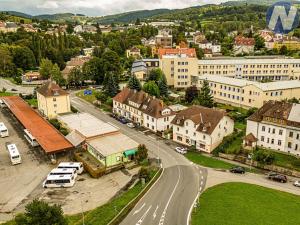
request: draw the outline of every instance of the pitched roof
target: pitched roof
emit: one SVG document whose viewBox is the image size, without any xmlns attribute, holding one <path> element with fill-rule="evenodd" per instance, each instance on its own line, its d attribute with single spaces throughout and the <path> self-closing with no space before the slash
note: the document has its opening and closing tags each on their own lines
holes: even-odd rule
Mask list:
<svg viewBox="0 0 300 225">
<path fill-rule="evenodd" d="M 46 81 L 37 91 L 38 93 L 46 97 L 49 97 L 54 96 L 52 97 L 58 96 L 69 95 L 69 93 L 62 89 L 56 84 L 50 81 Z"/>
<path fill-rule="evenodd" d="M 183 126 L 185 121 L 187 120 L 191 120 L 197 125 L 198 125 L 197 131 L 206 133 L 211 134 L 214 130 L 215 128 L 223 117 L 226 116 L 226 112 L 218 109 L 213 109 L 200 106 L 192 106 L 188 108 L 184 110 L 183 110 L 176 115 L 172 122 L 172 124 L 179 126 Z"/>
<path fill-rule="evenodd" d="M 284 102 L 274 101 L 268 101 L 268 102 L 264 104 L 261 108 L 249 117 L 248 120 L 258 122 L 264 121 L 272 123 L 279 123 L 279 120 L 281 125 L 285 125 L 296 127 L 300 127 L 300 104 L 296 104 Z M 284 123 L 280 122 L 284 120 Z"/>
<path fill-rule="evenodd" d="M 244 140 L 247 141 L 252 142 L 252 143 L 257 141 L 258 139 L 251 133 L 249 133 L 249 134 L 245 136 Z"/>
<path fill-rule="evenodd" d="M 34 110 L 22 99 L 18 96 L 10 96 L 6 97 L 2 97 L 2 98 L 8 107 L 14 115 L 20 122 L 36 139 L 45 152 L 50 154 L 67 150 L 73 148 L 73 145 L 57 130 L 46 120 L 42 117 Z"/>
<path fill-rule="evenodd" d="M 129 105 L 138 109 L 144 113 L 152 117 L 156 118 L 160 118 L 172 115 L 176 114 L 168 107 L 169 106 L 164 105 L 163 101 L 154 97 L 150 96 L 146 93 L 144 91 L 140 91 L 138 92 L 134 90 L 132 90 L 126 87 L 112 99 L 123 104 Z M 167 109 L 171 110 L 169 114 L 163 115 L 162 112 Z M 130 102 L 132 102 L 138 104 L 138 108 L 130 104 Z"/>
<path fill-rule="evenodd" d="M 235 45 L 244 45 L 251 46 L 255 44 L 255 39 L 253 38 L 248 38 L 241 36 L 237 36 L 235 39 Z"/>
</svg>

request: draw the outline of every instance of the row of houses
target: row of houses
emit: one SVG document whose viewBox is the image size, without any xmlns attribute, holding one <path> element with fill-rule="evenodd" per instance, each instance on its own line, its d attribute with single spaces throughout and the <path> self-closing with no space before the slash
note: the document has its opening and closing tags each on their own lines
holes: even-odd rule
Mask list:
<svg viewBox="0 0 300 225">
<path fill-rule="evenodd" d="M 156 133 L 162 133 L 166 131 L 172 131 L 173 140 L 181 144 L 190 146 L 194 145 L 199 150 L 204 151 L 209 153 L 222 142 L 223 138 L 233 132 L 234 122 L 224 111 L 216 109 L 211 109 L 199 106 L 195 106 L 176 112 L 171 107 L 167 106 L 160 100 L 147 94 L 142 91 L 138 92 L 127 88 L 124 88 L 118 95 L 113 98 L 113 112 L 118 115 L 128 119 Z"/>
</svg>

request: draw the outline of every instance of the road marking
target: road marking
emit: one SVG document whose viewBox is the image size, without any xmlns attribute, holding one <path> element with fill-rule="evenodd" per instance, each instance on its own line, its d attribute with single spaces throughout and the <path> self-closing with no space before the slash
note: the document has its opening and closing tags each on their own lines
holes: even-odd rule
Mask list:
<svg viewBox="0 0 300 225">
<path fill-rule="evenodd" d="M 202 174 L 202 170 L 200 170 L 200 174 Z"/>
<path fill-rule="evenodd" d="M 200 187 L 199 189 L 200 193 L 202 191 L 202 187 Z"/>
<path fill-rule="evenodd" d="M 140 209 L 134 211 L 133 215 L 134 215 L 140 212 L 146 204 L 144 203 L 141 207 Z"/>
<path fill-rule="evenodd" d="M 142 216 L 140 219 L 136 224 L 137 225 L 141 225 L 143 221 L 148 213 L 152 206 L 151 204 L 148 209 Z"/>
<path fill-rule="evenodd" d="M 203 179 L 201 182 L 201 187 L 203 184 Z"/>
<path fill-rule="evenodd" d="M 204 178 L 203 174 L 201 177 L 201 180 L 205 179 Z"/>
<path fill-rule="evenodd" d="M 156 138 L 152 136 L 147 136 L 154 140 L 156 140 Z"/>
<path fill-rule="evenodd" d="M 176 189 L 177 189 L 177 187 L 179 183 L 181 177 L 180 173 L 181 174 L 179 166 L 178 168 L 177 166 L 179 174 L 177 182 L 171 194 L 165 207 L 159 222 L 159 225 L 163 225 L 164 224 L 165 214 L 166 216 L 166 211 L 174 194 Z"/>
<path fill-rule="evenodd" d="M 155 219 L 157 215 L 157 211 L 159 207 L 158 204 L 153 214 L 153 221 Z"/>
</svg>

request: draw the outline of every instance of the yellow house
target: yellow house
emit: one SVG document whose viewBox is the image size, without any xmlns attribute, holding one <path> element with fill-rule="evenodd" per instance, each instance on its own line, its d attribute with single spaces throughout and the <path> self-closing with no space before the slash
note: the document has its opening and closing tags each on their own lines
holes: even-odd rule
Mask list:
<svg viewBox="0 0 300 225">
<path fill-rule="evenodd" d="M 280 50 L 283 46 L 286 46 L 287 48 L 287 50 L 291 51 L 300 50 L 300 41 L 296 40 L 285 40 L 287 41 L 275 42 L 274 45 L 274 49 Z"/>
<path fill-rule="evenodd" d="M 55 118 L 59 114 L 71 112 L 71 109 L 69 93 L 62 89 L 56 84 L 50 81 L 48 81 L 41 87 L 37 90 L 37 92 L 38 110 L 42 113 L 41 114 L 49 118 L 50 119 Z"/>
</svg>

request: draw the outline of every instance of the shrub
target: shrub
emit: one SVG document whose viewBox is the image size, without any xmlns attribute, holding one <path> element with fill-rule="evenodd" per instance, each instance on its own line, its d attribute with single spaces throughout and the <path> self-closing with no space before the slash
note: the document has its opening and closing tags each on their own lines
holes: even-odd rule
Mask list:
<svg viewBox="0 0 300 225">
<path fill-rule="evenodd" d="M 113 99 L 110 97 L 108 97 L 105 103 L 106 105 L 113 106 Z"/>
<path fill-rule="evenodd" d="M 108 96 L 103 92 L 95 92 L 94 94 L 97 100 L 101 101 L 102 102 L 106 102 L 108 98 Z"/>
<path fill-rule="evenodd" d="M 273 152 L 272 154 L 272 152 L 260 149 L 256 150 L 255 149 L 253 156 L 253 160 L 257 161 L 257 162 L 265 164 L 269 164 L 269 165 L 273 163 L 275 159 L 275 156 Z"/>
<path fill-rule="evenodd" d="M 141 167 L 140 171 L 139 172 L 139 176 L 140 180 L 142 178 L 144 178 L 146 183 L 150 181 L 151 178 L 149 169 L 145 167 Z"/>
<path fill-rule="evenodd" d="M 143 160 L 147 159 L 148 155 L 148 150 L 144 144 L 140 144 L 138 147 L 138 149 L 136 155 L 136 159 L 138 162 L 142 162 Z"/>
</svg>

